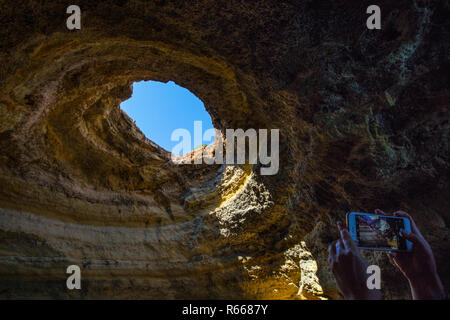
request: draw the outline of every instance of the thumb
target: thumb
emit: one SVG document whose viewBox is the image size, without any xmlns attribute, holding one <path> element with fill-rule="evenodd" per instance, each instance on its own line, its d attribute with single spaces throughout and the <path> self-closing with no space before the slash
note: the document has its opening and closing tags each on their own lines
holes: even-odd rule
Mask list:
<svg viewBox="0 0 450 320">
<path fill-rule="evenodd" d="M 340 234 L 342 240 L 346 249 L 355 249 L 356 247 L 356 246 L 354 242 L 347 229 L 343 226 L 342 222 L 338 221 L 337 224 Z"/>
<path fill-rule="evenodd" d="M 401 230 L 401 235 L 406 239 L 412 242 L 413 243 L 418 243 L 420 242 L 418 236 L 415 234 L 405 231 L 406 230 Z"/>
</svg>

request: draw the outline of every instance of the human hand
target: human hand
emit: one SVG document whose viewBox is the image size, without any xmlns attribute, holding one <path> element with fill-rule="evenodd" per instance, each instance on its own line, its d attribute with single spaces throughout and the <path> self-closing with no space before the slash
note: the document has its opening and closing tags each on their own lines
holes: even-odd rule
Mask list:
<svg viewBox="0 0 450 320">
<path fill-rule="evenodd" d="M 375 300 L 380 299 L 380 292 L 376 289 L 369 289 L 367 286 L 367 270 L 368 264 L 367 264 L 349 233 L 343 226 L 341 222 L 338 222 L 338 226 L 341 238 L 337 241 L 329 246 L 329 254 L 328 261 L 331 265 L 332 271 L 336 279 L 337 283 L 343 294 L 345 299 L 353 300 L 354 299 L 359 299 Z"/>
<path fill-rule="evenodd" d="M 402 231 L 402 236 L 413 243 L 412 251 L 408 252 L 389 252 L 395 264 L 409 281 L 411 288 L 413 299 L 441 299 L 445 298 L 445 292 L 442 284 L 437 272 L 437 269 L 432 249 L 419 230 L 411 216 L 407 213 L 403 211 L 396 211 L 393 216 L 408 218 L 411 223 L 411 232 Z M 375 214 L 386 215 L 386 213 L 379 209 L 375 209 Z"/>
</svg>

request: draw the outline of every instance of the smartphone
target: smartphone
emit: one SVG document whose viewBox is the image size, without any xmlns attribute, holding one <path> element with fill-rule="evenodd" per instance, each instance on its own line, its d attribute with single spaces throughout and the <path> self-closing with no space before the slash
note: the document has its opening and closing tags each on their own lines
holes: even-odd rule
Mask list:
<svg viewBox="0 0 450 320">
<path fill-rule="evenodd" d="M 409 219 L 402 217 L 398 217 L 363 213 L 351 212 L 347 214 L 347 225 L 351 236 L 356 243 L 358 248 L 368 250 L 395 251 L 412 251 L 412 243 L 400 235 L 400 230 L 402 229 L 408 232 L 411 232 L 411 223 Z"/>
</svg>

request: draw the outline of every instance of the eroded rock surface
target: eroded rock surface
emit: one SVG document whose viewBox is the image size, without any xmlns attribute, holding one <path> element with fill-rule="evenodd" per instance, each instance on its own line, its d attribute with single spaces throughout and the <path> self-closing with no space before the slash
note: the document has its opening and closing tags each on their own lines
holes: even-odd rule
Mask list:
<svg viewBox="0 0 450 320">
<path fill-rule="evenodd" d="M 77 31 L 66 30 L 66 1 L 30 1 L 0 2 L 0 256 L 0 298 L 232 298 L 309 299 L 340 298 L 326 260 L 328 244 L 338 237 L 333 221 L 344 218 L 347 211 L 373 212 L 376 207 L 389 212 L 400 209 L 410 212 L 434 249 L 440 274 L 447 289 L 450 285 L 449 140 L 449 1 L 377 1 L 382 10 L 382 30 L 368 31 L 365 24 L 368 1 L 77 1 L 82 11 L 82 29 Z M 147 139 L 118 106 L 131 95 L 132 82 L 141 80 L 174 81 L 202 98 L 216 128 L 280 128 L 280 172 L 273 176 L 260 176 L 257 166 L 174 165 L 168 152 Z M 382 266 L 382 285 L 385 298 L 410 298 L 407 284 L 383 254 L 367 254 L 369 261 Z M 66 269 L 69 264 L 78 264 L 82 271 L 82 290 L 68 291 L 65 286 Z"/>
</svg>

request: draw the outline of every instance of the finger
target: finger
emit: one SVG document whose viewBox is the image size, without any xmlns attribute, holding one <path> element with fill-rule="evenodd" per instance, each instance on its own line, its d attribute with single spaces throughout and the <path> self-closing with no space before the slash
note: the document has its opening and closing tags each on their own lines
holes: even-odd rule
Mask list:
<svg viewBox="0 0 450 320">
<path fill-rule="evenodd" d="M 338 260 L 340 255 L 342 255 L 344 250 L 345 250 L 345 247 L 341 239 L 339 239 L 336 243 L 336 261 Z"/>
<path fill-rule="evenodd" d="M 334 258 L 330 255 L 329 254 L 328 261 L 329 265 L 332 267 L 334 263 Z"/>
<path fill-rule="evenodd" d="M 412 217 L 406 212 L 400 210 L 395 212 L 394 211 L 394 216 L 401 217 L 403 217 L 409 219 L 411 223 L 411 228 L 414 233 L 416 233 L 418 232 L 418 228 L 417 228 L 415 223 Z"/>
<path fill-rule="evenodd" d="M 329 253 L 329 257 L 331 257 L 334 261 L 336 254 L 336 250 L 335 243 L 333 243 L 328 247 Z"/>
<path fill-rule="evenodd" d="M 375 214 L 382 215 L 387 215 L 385 212 L 380 209 L 375 209 Z"/>
<path fill-rule="evenodd" d="M 395 211 L 394 214 L 396 216 L 405 217 L 410 219 L 411 221 L 412 219 L 412 217 L 406 212 L 399 210 L 397 211 Z"/>
<path fill-rule="evenodd" d="M 328 260 L 329 264 L 332 268 L 333 270 L 334 266 L 336 257 L 336 252 L 335 243 L 331 243 L 329 247 L 329 253 Z"/>
<path fill-rule="evenodd" d="M 343 227 L 342 223 L 339 221 L 337 224 L 340 232 L 341 238 L 343 245 L 343 250 L 344 248 L 348 250 L 356 248 L 356 246 L 348 231 L 345 227 Z"/>
<path fill-rule="evenodd" d="M 420 243 L 420 240 L 416 234 L 407 232 L 408 231 L 402 230 L 401 231 L 401 235 L 407 240 L 411 241 L 413 243 Z"/>
</svg>

